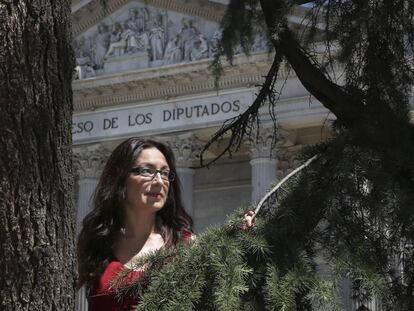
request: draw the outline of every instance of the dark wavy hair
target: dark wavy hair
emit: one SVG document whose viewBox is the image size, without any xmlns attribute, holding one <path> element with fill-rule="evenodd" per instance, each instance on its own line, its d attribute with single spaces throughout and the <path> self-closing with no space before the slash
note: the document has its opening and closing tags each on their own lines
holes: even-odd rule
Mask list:
<svg viewBox="0 0 414 311">
<path fill-rule="evenodd" d="M 123 224 L 124 210 L 124 203 L 126 199 L 126 181 L 131 168 L 135 165 L 136 161 L 142 150 L 156 147 L 165 157 L 170 169 L 176 176 L 175 180 L 170 183 L 167 199 L 163 208 L 156 213 L 156 224 L 165 242 L 165 247 L 170 247 L 178 243 L 181 237 L 182 230 L 192 230 L 192 220 L 183 207 L 180 182 L 176 172 L 174 156 L 170 148 L 162 143 L 148 139 L 130 138 L 121 143 L 112 153 L 106 163 L 102 173 L 93 198 L 93 209 L 82 221 L 83 226 L 78 238 L 77 247 L 78 271 L 79 275 L 78 288 L 85 284 L 89 289 L 113 256 L 113 246 Z"/>
</svg>

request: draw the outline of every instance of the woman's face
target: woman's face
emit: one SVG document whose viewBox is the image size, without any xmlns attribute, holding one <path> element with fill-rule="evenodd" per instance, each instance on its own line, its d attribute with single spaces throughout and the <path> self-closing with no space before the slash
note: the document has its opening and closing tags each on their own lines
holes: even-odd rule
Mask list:
<svg viewBox="0 0 414 311">
<path fill-rule="evenodd" d="M 138 173 L 132 172 L 134 173 L 129 173 L 126 184 L 127 194 L 127 200 L 126 204 L 128 208 L 136 209 L 141 212 L 147 213 L 153 213 L 158 211 L 162 208 L 166 202 L 170 183 L 168 180 L 162 179 L 161 174 L 157 172 L 153 178 L 143 176 Z M 155 147 L 152 147 L 142 150 L 135 162 L 134 167 L 155 169 L 157 170 L 166 171 L 170 170 L 165 156 Z"/>
</svg>

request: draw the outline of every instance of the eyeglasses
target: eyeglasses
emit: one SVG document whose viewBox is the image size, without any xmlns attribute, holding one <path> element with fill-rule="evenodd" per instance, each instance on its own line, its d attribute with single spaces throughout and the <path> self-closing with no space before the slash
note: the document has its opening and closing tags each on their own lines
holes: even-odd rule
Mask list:
<svg viewBox="0 0 414 311">
<path fill-rule="evenodd" d="M 130 169 L 130 173 L 132 173 L 136 175 L 139 175 L 150 180 L 151 180 L 155 177 L 158 172 L 163 180 L 171 182 L 175 180 L 175 175 L 174 173 L 169 171 L 170 170 L 158 170 L 154 168 L 150 167 L 134 167 Z"/>
</svg>

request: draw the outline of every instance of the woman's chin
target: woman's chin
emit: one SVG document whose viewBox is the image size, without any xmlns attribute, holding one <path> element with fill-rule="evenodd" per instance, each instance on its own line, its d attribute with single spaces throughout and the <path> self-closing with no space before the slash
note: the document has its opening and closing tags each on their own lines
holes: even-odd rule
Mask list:
<svg viewBox="0 0 414 311">
<path fill-rule="evenodd" d="M 165 201 L 161 199 L 162 200 L 147 200 L 147 205 L 152 208 L 154 208 L 158 210 L 162 209 L 165 204 Z"/>
</svg>

